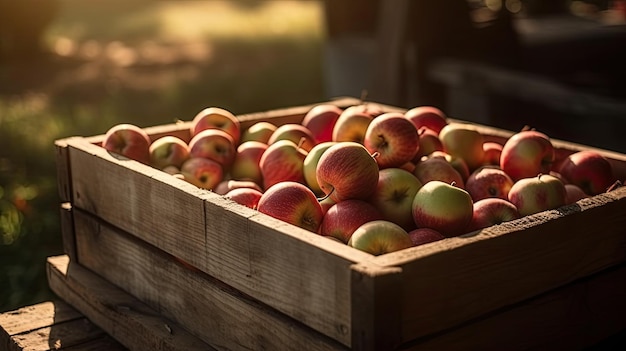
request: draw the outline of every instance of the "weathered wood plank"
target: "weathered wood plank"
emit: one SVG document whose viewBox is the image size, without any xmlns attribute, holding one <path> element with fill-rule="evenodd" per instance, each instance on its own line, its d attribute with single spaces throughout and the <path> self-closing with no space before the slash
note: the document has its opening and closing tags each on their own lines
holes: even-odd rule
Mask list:
<svg viewBox="0 0 626 351">
<path fill-rule="evenodd" d="M 126 349 L 93 324 L 75 309 L 61 300 L 55 300 L 24 307 L 17 310 L 4 313 L 0 315 L 0 345 L 2 350 L 12 351 L 33 350 L 60 350 L 89 351 L 104 350 L 121 351 Z"/>
<path fill-rule="evenodd" d="M 175 320 L 204 341 L 219 348 L 232 349 L 335 350 L 346 349 L 343 345 L 257 301 L 248 295 L 214 278 L 179 263 L 172 257 L 112 227 L 77 209 L 75 215 L 77 229 L 80 233 L 78 240 L 83 265 L 102 274 L 108 280 L 145 302 L 164 316 Z M 282 286 L 299 294 L 308 289 L 300 290 L 296 287 Z"/>
<path fill-rule="evenodd" d="M 413 348 L 417 350 L 556 350 L 568 350 L 585 349 L 597 345 L 613 335 L 626 330 L 626 272 L 626 265 L 621 265 L 590 276 L 510 307 L 502 311 L 466 323 L 459 327 L 423 339 L 413 344 Z M 626 346 L 623 342 L 610 349 L 619 351 Z"/>
<path fill-rule="evenodd" d="M 109 283 L 94 273 L 74 262 L 70 262 L 68 255 L 48 257 L 47 263 L 48 279 L 51 289 L 60 297 L 76 308 L 89 319 L 130 350 L 215 350 L 214 348 L 194 337 L 187 331 L 174 322 L 161 316 L 157 312 L 119 288 Z"/>
<path fill-rule="evenodd" d="M 403 268 L 403 340 L 406 341 L 441 330 L 569 283 L 576 279 L 595 273 L 626 261 L 626 186 L 612 192 L 581 200 L 575 204 L 556 210 L 548 211 L 491 227 L 463 236 L 429 244 L 378 257 L 372 261 L 379 265 Z"/>
</svg>

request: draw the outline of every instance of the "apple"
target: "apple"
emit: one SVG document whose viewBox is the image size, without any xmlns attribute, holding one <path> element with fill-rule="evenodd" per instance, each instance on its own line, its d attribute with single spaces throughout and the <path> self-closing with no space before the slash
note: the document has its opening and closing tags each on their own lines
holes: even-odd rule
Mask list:
<svg viewBox="0 0 626 351">
<path fill-rule="evenodd" d="M 202 131 L 201 131 L 192 138 L 189 143 L 189 154 L 191 158 L 201 157 L 213 160 L 219 163 L 224 168 L 225 172 L 229 170 L 236 156 L 236 145 L 232 137 L 224 131 L 219 129 L 207 129 Z"/>
<path fill-rule="evenodd" d="M 377 162 L 363 145 L 355 142 L 338 142 L 330 147 L 323 153 L 318 162 L 316 172 L 317 181 L 320 187 L 326 196 L 330 196 L 336 203 L 348 199 L 360 199 L 367 200 L 375 190 L 378 183 L 379 169 Z"/>
<path fill-rule="evenodd" d="M 574 153 L 568 156 L 560 166 L 559 173 L 571 184 L 577 185 L 587 194 L 593 196 L 605 192 L 616 180 L 614 176 L 612 167 L 608 159 L 596 151 L 590 150 L 582 150 Z"/>
<path fill-rule="evenodd" d="M 443 146 L 443 150 L 452 156 L 463 159 L 471 172 L 484 164 L 484 152 L 483 148 L 484 138 L 481 133 L 463 124 L 458 124 L 448 124 L 441 129 L 439 136 Z"/>
<path fill-rule="evenodd" d="M 500 167 L 515 181 L 525 178 L 534 177 L 541 173 L 546 175 L 550 172 L 555 156 L 554 148 L 551 141 L 548 136 L 543 133 L 533 130 L 523 130 L 511 136 L 505 143 L 503 147 L 500 159 Z"/>
<path fill-rule="evenodd" d="M 316 195 L 321 196 L 324 194 L 317 181 L 317 165 L 323 153 L 329 148 L 337 142 L 328 141 L 327 142 L 323 142 L 316 145 L 311 149 L 305 158 L 303 164 L 304 176 L 306 184 L 313 190 Z"/>
<path fill-rule="evenodd" d="M 316 143 L 315 138 L 311 131 L 305 127 L 300 124 L 293 123 L 290 123 L 279 126 L 270 137 L 268 141 L 268 145 L 272 144 L 279 140 L 289 140 L 295 143 L 308 152 Z"/>
<path fill-rule="evenodd" d="M 267 144 L 269 139 L 272 134 L 277 128 L 277 126 L 270 122 L 266 121 L 260 121 L 253 124 L 242 132 L 239 144 L 249 141 L 255 141 Z"/>
<path fill-rule="evenodd" d="M 443 151 L 435 151 L 430 154 L 426 157 L 433 158 L 437 157 L 442 158 L 452 165 L 455 170 L 460 174 L 464 181 L 466 181 L 470 174 L 470 171 L 468 166 L 464 159 L 460 157 L 451 155 Z"/>
<path fill-rule="evenodd" d="M 199 157 L 192 157 L 185 161 L 181 167 L 181 173 L 186 181 L 200 188 L 211 190 L 223 180 L 224 175 L 222 165 L 215 161 L 210 159 Z"/>
<path fill-rule="evenodd" d="M 187 143 L 181 139 L 175 136 L 168 135 L 159 138 L 152 142 L 149 148 L 150 156 L 150 164 L 157 169 L 163 169 L 168 166 L 172 166 L 180 168 L 183 162 L 189 158 L 190 151 Z"/>
<path fill-rule="evenodd" d="M 267 150 L 268 145 L 264 143 L 256 141 L 247 141 L 242 143 L 237 147 L 235 157 L 230 169 L 230 174 L 232 178 L 239 180 L 249 180 L 259 184 L 263 184 L 263 178 L 260 166 L 260 160 L 263 154 Z"/>
<path fill-rule="evenodd" d="M 340 107 L 330 104 L 320 104 L 311 108 L 304 117 L 301 123 L 303 126 L 310 130 L 315 138 L 316 144 L 332 141 L 332 136 L 335 123 L 343 111 Z"/>
<path fill-rule="evenodd" d="M 276 141 L 276 142 L 268 146 L 266 150 L 261 157 L 259 161 L 263 182 L 263 188 L 267 189 L 273 185 L 282 181 L 293 181 L 305 184 L 303 164 L 308 153 L 290 140 L 285 139 Z"/>
<path fill-rule="evenodd" d="M 456 186 L 464 188 L 465 184 L 463 178 L 455 168 L 447 161 L 443 158 L 437 157 L 423 157 L 415 166 L 413 174 L 423 185 L 433 180 L 438 180 L 450 184 L 454 182 Z"/>
<path fill-rule="evenodd" d="M 443 128 L 448 124 L 447 117 L 441 110 L 436 107 L 423 105 L 425 106 L 417 106 L 408 110 L 404 113 L 405 117 L 413 123 L 418 130 L 425 127 L 433 131 L 438 135 Z"/>
<path fill-rule="evenodd" d="M 436 151 L 443 151 L 443 146 L 439 138 L 438 133 L 429 128 L 422 127 L 418 130 L 419 138 L 419 145 L 418 150 L 413 160 L 415 162 L 419 161 L 420 157 L 427 156 Z"/>
<path fill-rule="evenodd" d="M 457 236 L 466 232 L 467 228 L 471 221 L 473 212 L 473 202 L 468 192 L 456 186 L 437 180 L 433 180 L 423 185 L 414 197 L 412 205 L 414 222 L 418 228 L 430 228 L 435 230 L 447 237 Z"/>
<path fill-rule="evenodd" d="M 571 204 L 576 202 L 581 199 L 589 197 L 590 196 L 586 194 L 583 189 L 576 185 L 572 184 L 564 184 L 566 192 L 566 204 Z"/>
<path fill-rule="evenodd" d="M 241 126 L 239 121 L 236 116 L 229 111 L 225 109 L 217 107 L 207 107 L 196 114 L 191 122 L 191 130 L 190 130 L 192 137 L 207 129 L 216 129 L 221 130 L 229 134 L 236 144 L 238 144 L 241 136 Z"/>
<path fill-rule="evenodd" d="M 249 188 L 257 190 L 262 192 L 260 185 L 252 181 L 241 180 L 229 179 L 224 179 L 213 188 L 213 192 L 214 192 L 220 195 L 223 195 L 230 191 L 234 189 L 243 188 Z"/>
<path fill-rule="evenodd" d="M 351 106 L 345 109 L 338 118 L 333 128 L 332 141 L 339 142 L 343 142 L 347 141 L 360 143 L 362 144 L 368 127 L 374 117 L 370 111 L 361 105 L 354 105 L 356 106 Z"/>
<path fill-rule="evenodd" d="M 124 123 L 115 125 L 108 130 L 105 135 L 102 143 L 102 147 L 109 151 L 125 157 L 131 159 L 141 162 L 145 164 L 150 164 L 150 154 L 149 150 L 151 142 L 150 138 L 144 129 L 132 124 Z"/>
<path fill-rule="evenodd" d="M 416 176 L 406 170 L 398 168 L 386 168 L 379 171 L 378 185 L 369 200 L 382 214 L 384 219 L 395 223 L 399 225 L 404 229 L 408 231 L 414 229 L 415 225 L 412 215 L 412 203 L 416 193 L 421 188 L 422 184 Z"/>
<path fill-rule="evenodd" d="M 505 222 L 520 218 L 521 216 L 516 206 L 508 200 L 493 197 L 491 198 L 485 198 L 474 202 L 473 207 L 473 214 L 472 219 L 468 228 L 468 231 L 472 231 L 481 229 Z"/>
<path fill-rule="evenodd" d="M 502 152 L 503 146 L 502 144 L 495 142 L 483 142 L 484 160 L 484 165 L 493 165 L 500 166 L 500 157 Z"/>
<path fill-rule="evenodd" d="M 557 178 L 548 174 L 540 174 L 533 177 L 523 178 L 515 182 L 508 194 L 509 201 L 515 205 L 521 216 L 524 216 L 560 207 L 566 204 L 566 190 L 564 184 Z"/>
<path fill-rule="evenodd" d="M 266 190 L 258 201 L 257 210 L 260 212 L 310 231 L 317 234 L 323 218 L 323 213 L 322 208 L 313 192 L 305 185 L 297 182 L 289 181 L 284 181 L 273 185 Z"/>
<path fill-rule="evenodd" d="M 407 232 L 401 227 L 393 222 L 382 220 L 374 220 L 366 223 L 357 228 L 352 235 L 348 243 L 349 246 L 374 255 L 379 255 L 394 252 L 408 248 L 413 247 L 413 243 Z"/>
<path fill-rule="evenodd" d="M 227 192 L 224 196 L 240 204 L 253 209 L 256 209 L 259 201 L 263 193 L 257 189 L 249 188 L 235 188 Z"/>
<path fill-rule="evenodd" d="M 417 130 L 414 126 L 402 113 L 394 112 L 387 112 L 373 119 L 366 130 L 363 142 L 364 145 L 370 153 L 378 153 L 376 160 L 380 168 L 398 167 L 412 160 L 417 152 L 419 147 L 419 135 Z"/>
<path fill-rule="evenodd" d="M 367 201 L 354 199 L 350 199 L 333 204 L 324 215 L 319 231 L 320 235 L 335 237 L 345 244 L 347 244 L 354 231 L 363 224 L 375 220 L 380 220 L 384 218 L 379 210 Z"/>
<path fill-rule="evenodd" d="M 408 232 L 409 235 L 412 241 L 414 246 L 424 245 L 425 244 L 445 239 L 446 238 L 442 234 L 435 230 L 430 228 L 417 228 Z"/>
<path fill-rule="evenodd" d="M 471 196 L 474 202 L 487 198 L 499 198 L 508 200 L 508 194 L 514 183 L 510 176 L 497 166 L 491 166 L 487 165 L 479 168 L 470 175 L 465 184 L 465 188 Z"/>
</svg>

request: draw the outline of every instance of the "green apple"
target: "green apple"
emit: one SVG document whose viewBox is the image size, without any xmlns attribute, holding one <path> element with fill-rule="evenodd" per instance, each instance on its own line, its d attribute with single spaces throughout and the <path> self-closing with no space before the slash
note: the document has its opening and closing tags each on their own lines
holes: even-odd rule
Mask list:
<svg viewBox="0 0 626 351">
<path fill-rule="evenodd" d="M 306 183 L 318 196 L 322 196 L 324 193 L 320 187 L 317 181 L 317 165 L 322 155 L 325 151 L 336 143 L 331 141 L 330 141 L 317 144 L 311 149 L 305 158 L 303 163 L 304 171 L 304 175 Z"/>
<path fill-rule="evenodd" d="M 443 127 L 439 133 L 439 137 L 442 143 L 444 151 L 450 155 L 462 158 L 466 163 L 469 168 L 470 172 L 484 164 L 484 148 L 483 150 L 484 137 L 480 132 L 462 124 L 451 123 Z"/>
<path fill-rule="evenodd" d="M 562 181 L 553 175 L 545 174 L 540 174 L 534 177 L 523 178 L 515 182 L 508 194 L 509 201 L 513 203 L 519 211 L 520 215 L 524 216 L 560 207 L 566 204 L 567 198 L 567 194 L 566 189 Z"/>
<path fill-rule="evenodd" d="M 413 174 L 401 168 L 387 168 L 379 171 L 378 184 L 369 201 L 383 214 L 383 218 L 399 225 L 404 229 L 408 231 L 414 229 L 415 225 L 412 215 L 412 203 L 416 193 L 422 187 L 422 182 Z"/>
<path fill-rule="evenodd" d="M 473 202 L 469 193 L 463 189 L 453 185 L 437 180 L 433 180 L 423 185 L 416 194 L 412 204 L 414 222 L 419 229 L 424 227 L 436 230 L 446 237 L 452 237 L 465 233 L 472 218 L 473 210 Z"/>
<path fill-rule="evenodd" d="M 413 243 L 408 233 L 401 227 L 393 222 L 382 220 L 374 220 L 366 223 L 357 228 L 352 235 L 348 243 L 349 246 L 369 253 L 373 255 L 380 255 L 393 252 L 412 247 Z"/>
</svg>

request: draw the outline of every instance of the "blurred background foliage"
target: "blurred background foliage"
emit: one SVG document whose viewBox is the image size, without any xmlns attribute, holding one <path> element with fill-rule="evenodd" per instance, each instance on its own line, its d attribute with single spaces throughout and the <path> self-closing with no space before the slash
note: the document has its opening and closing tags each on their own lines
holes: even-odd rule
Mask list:
<svg viewBox="0 0 626 351">
<path fill-rule="evenodd" d="M 322 63 L 324 32 L 322 3 L 315 1 L 240 1 L 62 0 L 0 0 L 0 99 L 0 312 L 52 298 L 45 275 L 45 257 L 62 253 L 55 161 L 54 140 L 70 136 L 102 134 L 115 123 L 130 122 L 143 127 L 171 123 L 178 119 L 189 120 L 204 107 L 215 106 L 226 108 L 237 114 L 316 102 L 324 99 Z M 43 29 L 39 46 L 27 45 L 28 32 L 25 28 Z M 23 6 L 6 22 L 7 6 Z M 12 35 L 7 23 L 21 24 L 17 31 L 22 37 Z"/>
</svg>

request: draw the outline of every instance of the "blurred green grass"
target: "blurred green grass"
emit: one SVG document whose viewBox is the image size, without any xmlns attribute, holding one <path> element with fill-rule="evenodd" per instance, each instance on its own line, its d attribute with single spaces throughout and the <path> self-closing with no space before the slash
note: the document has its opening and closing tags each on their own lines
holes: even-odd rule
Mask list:
<svg viewBox="0 0 626 351">
<path fill-rule="evenodd" d="M 325 99 L 322 64 L 324 36 L 322 6 L 318 1 L 128 1 L 114 0 L 104 1 L 60 0 L 60 10 L 43 37 L 45 52 L 39 56 L 0 63 L 0 287 L 0 313 L 54 297 L 48 288 L 45 273 L 45 257 L 62 253 L 59 217 L 59 198 L 57 194 L 54 140 L 75 135 L 89 136 L 103 133 L 114 124 L 122 122 L 134 123 L 142 127 L 170 123 L 178 119 L 189 120 L 204 107 L 215 106 L 226 108 L 237 114 L 317 102 Z"/>
</svg>

